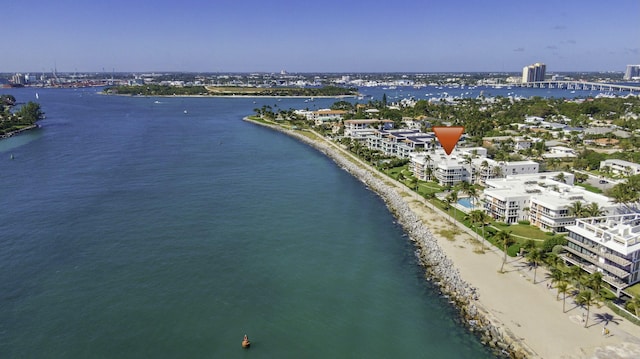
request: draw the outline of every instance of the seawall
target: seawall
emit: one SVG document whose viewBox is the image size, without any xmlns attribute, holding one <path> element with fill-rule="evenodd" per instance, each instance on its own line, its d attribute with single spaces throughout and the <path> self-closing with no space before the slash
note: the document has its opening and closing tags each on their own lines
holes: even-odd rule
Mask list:
<svg viewBox="0 0 640 359">
<path fill-rule="evenodd" d="M 381 197 L 403 228 L 416 247 L 416 255 L 420 263 L 425 269 L 425 276 L 439 285 L 441 292 L 449 297 L 460 311 L 461 317 L 468 328 L 480 336 L 482 343 L 489 346 L 502 355 L 513 358 L 534 358 L 538 356 L 496 319 L 484 308 L 478 297 L 476 289 L 463 280 L 453 263 L 438 244 L 437 240 L 416 213 L 412 211 L 407 202 L 390 181 L 393 180 L 382 178 L 378 172 L 367 169 L 366 165 L 354 163 L 336 145 L 325 140 L 313 140 L 297 131 L 291 130 L 257 121 L 253 121 L 245 116 L 244 120 L 279 131 L 295 138 L 313 147 L 329 157 L 340 166 L 364 183 Z"/>
</svg>

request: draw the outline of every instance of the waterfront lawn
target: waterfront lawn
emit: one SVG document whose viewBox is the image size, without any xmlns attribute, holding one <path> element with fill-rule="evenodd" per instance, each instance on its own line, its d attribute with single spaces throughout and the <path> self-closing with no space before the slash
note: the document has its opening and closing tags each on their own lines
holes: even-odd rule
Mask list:
<svg viewBox="0 0 640 359">
<path fill-rule="evenodd" d="M 384 172 L 392 178 L 397 180 L 400 174 L 401 173 L 406 170 L 408 170 L 408 165 L 403 165 L 405 166 L 395 167 L 391 168 L 385 171 Z"/>
<path fill-rule="evenodd" d="M 636 295 L 640 296 L 640 283 L 635 284 L 623 290 L 632 296 L 636 296 Z"/>
<path fill-rule="evenodd" d="M 538 241 L 543 241 L 549 238 L 549 234 L 532 225 L 520 224 L 514 224 L 504 228 L 504 230 L 512 231 L 510 232 L 514 237 L 518 241 L 524 237 L 524 241 L 531 239 Z"/>
<path fill-rule="evenodd" d="M 430 182 L 418 181 L 418 187 L 417 191 L 420 195 L 424 197 L 429 198 L 429 195 L 439 193 L 443 191 L 443 187 L 438 184 L 439 183 L 434 182 Z"/>
<path fill-rule="evenodd" d="M 587 183 L 576 183 L 577 186 L 580 186 L 584 188 L 588 191 L 595 193 L 602 194 L 603 192 L 602 190 Z"/>
</svg>

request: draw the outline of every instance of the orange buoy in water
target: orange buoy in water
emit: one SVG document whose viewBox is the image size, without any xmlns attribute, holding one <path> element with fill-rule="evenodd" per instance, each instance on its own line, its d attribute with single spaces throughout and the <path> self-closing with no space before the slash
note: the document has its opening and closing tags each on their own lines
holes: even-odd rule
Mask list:
<svg viewBox="0 0 640 359">
<path fill-rule="evenodd" d="M 249 341 L 247 336 L 245 333 L 242 343 L 242 347 L 245 348 L 249 348 L 250 346 L 250 341 Z"/>
</svg>

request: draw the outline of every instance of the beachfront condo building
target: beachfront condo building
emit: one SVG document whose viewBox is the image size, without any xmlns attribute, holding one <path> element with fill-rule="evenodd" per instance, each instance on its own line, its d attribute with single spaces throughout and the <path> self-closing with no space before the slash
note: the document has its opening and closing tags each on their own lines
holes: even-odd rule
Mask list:
<svg viewBox="0 0 640 359">
<path fill-rule="evenodd" d="M 574 175 L 566 172 L 546 172 L 535 174 L 513 175 L 505 178 L 493 179 L 486 181 L 487 188 L 483 191 L 484 209 L 492 218 L 512 224 L 522 220 L 528 220 L 533 225 L 543 230 L 558 233 L 566 232 L 566 227 L 574 224 L 576 216 L 570 210 L 574 202 L 579 202 L 585 207 L 595 203 L 604 213 L 611 214 L 616 213 L 618 206 L 611 199 L 605 196 L 587 191 L 581 187 L 573 187 Z"/>
<path fill-rule="evenodd" d="M 604 281 L 608 283 L 615 290 L 618 297 L 627 286 L 640 282 L 640 213 L 623 214 L 576 219 L 575 224 L 566 227 L 568 234 L 567 238 L 568 244 L 564 247 L 567 251 L 562 256 L 566 262 L 579 266 L 587 272 L 592 273 L 596 271 L 601 273 Z"/>
<path fill-rule="evenodd" d="M 371 149 L 380 151 L 386 155 L 402 158 L 409 158 L 412 153 L 423 151 L 432 151 L 436 145 L 435 136 L 433 133 L 423 133 L 416 129 L 392 129 L 388 130 L 374 130 L 373 134 L 367 137 L 367 147 Z"/>
<path fill-rule="evenodd" d="M 473 162 L 479 159 L 486 159 L 487 149 L 482 147 L 465 148 L 463 147 L 456 147 L 453 152 L 449 155 L 439 146 L 430 151 L 424 151 L 411 153 L 409 157 L 410 159 L 409 168 L 413 175 L 417 178 L 424 181 L 434 180 L 443 186 L 452 186 L 461 182 L 472 182 L 477 171 L 473 168 Z"/>
<path fill-rule="evenodd" d="M 530 65 L 523 67 L 522 80 L 523 83 L 534 82 L 544 81 L 546 72 L 546 65 L 542 63 L 537 63 Z"/>
<path fill-rule="evenodd" d="M 523 174 L 534 174 L 539 172 L 539 163 L 532 161 L 496 161 L 486 157 L 487 149 L 483 147 L 473 147 L 469 148 L 458 147 L 448 156 L 440 149 L 434 152 L 417 152 L 411 154 L 409 168 L 415 177 L 421 180 L 436 180 L 441 186 L 451 186 L 461 182 L 478 183 L 484 185 L 486 180 L 510 175 Z"/>
<path fill-rule="evenodd" d="M 381 129 L 388 130 L 393 128 L 393 120 L 365 119 L 354 119 L 352 120 L 344 120 L 344 136 L 354 140 L 366 142 L 367 138 L 376 134 L 376 131 Z"/>
<path fill-rule="evenodd" d="M 294 112 L 297 114 L 303 116 L 309 121 L 313 121 L 316 126 L 320 126 L 332 122 L 338 122 L 342 120 L 347 111 L 342 110 L 320 109 L 321 110 L 314 111 L 298 110 Z"/>
</svg>

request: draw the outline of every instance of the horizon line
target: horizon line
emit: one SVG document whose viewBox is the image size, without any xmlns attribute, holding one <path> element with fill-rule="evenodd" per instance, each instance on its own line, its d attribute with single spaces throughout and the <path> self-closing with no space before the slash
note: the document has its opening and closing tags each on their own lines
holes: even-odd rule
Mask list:
<svg viewBox="0 0 640 359">
<path fill-rule="evenodd" d="M 285 74 L 461 74 L 517 74 L 521 74 L 521 71 L 476 71 L 472 70 L 468 71 L 291 71 L 284 70 L 272 71 L 207 71 L 185 70 L 144 70 L 132 71 L 128 70 L 112 71 L 61 71 L 55 70 L 57 74 L 63 73 L 67 74 L 72 73 L 102 73 L 109 74 L 116 73 L 120 74 L 125 73 L 183 73 L 187 74 L 191 73 L 196 74 L 250 74 L 254 73 L 267 74 L 280 74 L 285 71 Z M 547 71 L 548 74 L 565 73 L 625 73 L 625 70 L 558 70 L 554 71 Z M 0 71 L 0 74 L 31 73 L 53 73 L 53 70 L 45 71 Z"/>
</svg>

